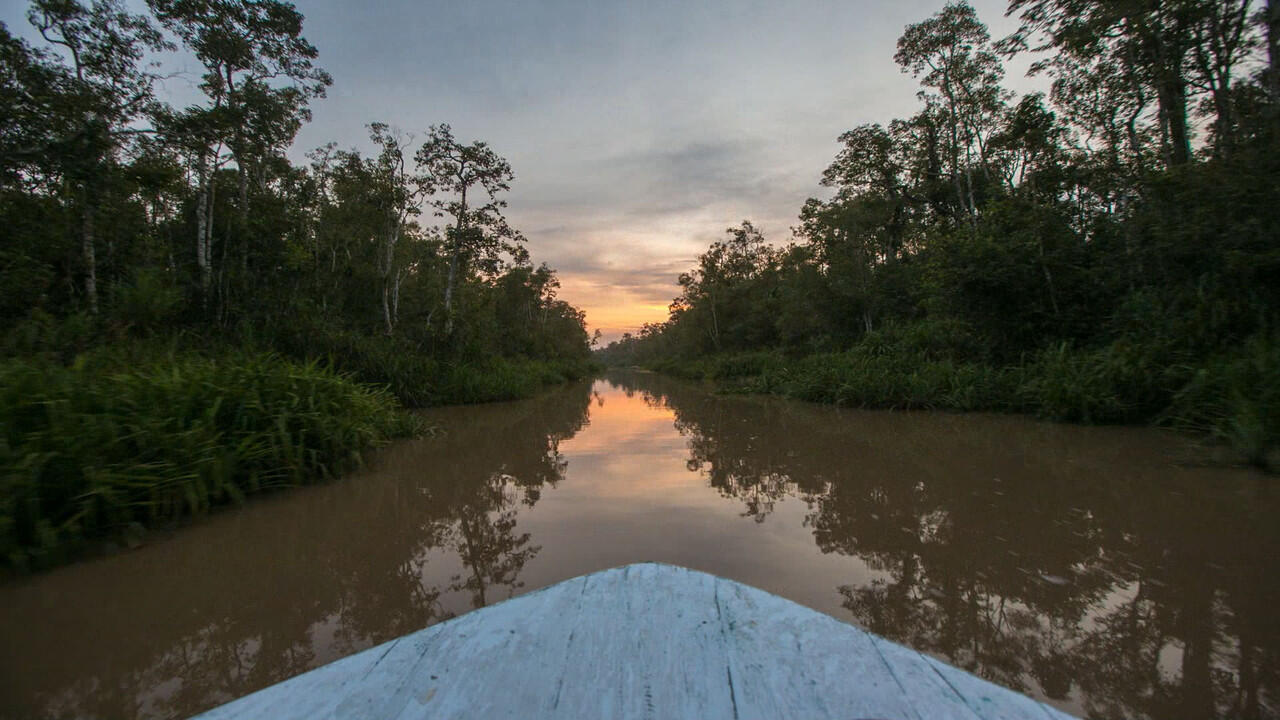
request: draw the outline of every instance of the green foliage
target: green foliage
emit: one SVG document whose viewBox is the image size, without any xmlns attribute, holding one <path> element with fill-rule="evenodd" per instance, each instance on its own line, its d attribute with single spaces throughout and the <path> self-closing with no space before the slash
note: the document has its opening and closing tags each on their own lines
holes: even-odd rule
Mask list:
<svg viewBox="0 0 1280 720">
<path fill-rule="evenodd" d="M 27 15 L 42 43 L 33 46 L 0 28 L 0 325 L 0 552 L 37 566 L 71 555 L 78 540 L 111 537 L 206 510 L 260 489 L 317 480 L 350 465 L 364 448 L 413 426 L 398 407 L 519 398 L 590 371 L 589 344 L 583 313 L 558 297 L 555 270 L 530 265 L 520 234 L 502 216 L 512 168 L 482 141 L 463 145 L 439 124 L 416 155 L 403 135 L 381 123 L 370 123 L 373 157 L 327 145 L 312 153 L 309 167 L 293 166 L 287 149 L 333 79 L 317 65 L 318 51 L 303 35 L 303 15 L 284 0 L 149 0 L 140 15 L 117 0 L 33 0 Z M 178 44 L 204 68 L 195 89 L 204 97 L 181 109 L 165 106 L 155 91 Z M 427 202 L 454 221 L 444 232 L 417 223 Z"/>
<path fill-rule="evenodd" d="M 262 334 L 266 336 L 264 342 L 288 356 L 302 362 L 319 362 L 348 374 L 356 381 L 385 388 L 407 407 L 423 407 L 434 403 L 441 373 L 440 362 L 402 338 L 380 335 L 372 335 L 339 327 L 310 318 L 306 313 L 294 317 L 294 322 L 268 325 Z"/>
<path fill-rule="evenodd" d="M 85 313 L 72 313 L 59 318 L 39 309 L 35 309 L 12 326 L 9 331 L 0 341 L 0 353 L 4 356 L 38 356 L 50 359 L 55 362 L 68 361 L 102 341 L 102 332 L 91 316 Z"/>
<path fill-rule="evenodd" d="M 136 271 L 132 282 L 119 284 L 113 288 L 111 302 L 111 313 L 119 324 L 128 328 L 134 333 L 149 336 L 171 329 L 173 323 L 181 310 L 183 298 L 180 289 L 167 274 L 155 268 L 143 267 Z"/>
<path fill-rule="evenodd" d="M 921 108 L 911 117 L 859 126 L 839 136 L 840 149 L 820 179 L 833 195 L 804 203 L 793 244 L 779 250 L 754 241 L 749 262 L 734 262 L 733 243 L 714 243 L 679 281 L 684 290 L 664 323 L 648 325 L 599 352 L 606 364 L 643 365 L 681 376 L 712 380 L 725 390 L 765 392 L 860 407 L 1013 410 L 1076 423 L 1167 422 L 1227 441 L 1255 463 L 1270 464 L 1276 450 L 1275 331 L 1280 321 L 1280 73 L 1274 66 L 1250 77 L 1249 72 L 1280 57 L 1257 54 L 1276 28 L 1244 5 L 1188 1 L 1177 12 L 1089 0 L 1013 0 L 1009 9 L 1023 24 L 1012 36 L 994 43 L 971 5 L 954 1 L 926 20 L 907 26 L 894 59 L 920 83 Z M 1053 76 L 1052 93 L 1018 97 L 1001 86 L 1004 70 L 998 55 L 1043 50 L 1032 69 Z M 1194 152 L 1191 130 L 1210 126 L 1211 142 Z M 1134 47 L 1178 47 L 1179 53 L 1133 53 Z"/>
<path fill-rule="evenodd" d="M 924 353 L 901 346 L 880 344 L 876 337 L 846 352 L 806 355 L 793 358 L 763 353 L 723 356 L 693 362 L 673 370 L 669 365 L 657 368 L 672 374 L 716 380 L 725 390 L 774 393 L 799 399 L 863 408 L 896 409 L 947 409 L 954 410 L 1011 409 L 1015 398 L 1009 374 L 981 364 L 958 362 L 948 359 L 931 359 Z"/>
<path fill-rule="evenodd" d="M 256 347 L 305 358 L 333 355 L 334 364 L 390 386 L 412 405 L 435 401 L 431 385 L 446 365 L 486 363 L 496 355 L 580 364 L 590 352 L 583 314 L 556 296 L 556 271 L 531 265 L 520 233 L 506 223 L 503 196 L 513 177 L 511 166 L 483 141 L 461 143 L 446 124 L 434 126 L 416 153 L 404 134 L 376 121 L 369 125 L 374 155 L 327 145 L 311 153 L 308 167 L 293 166 L 286 153 L 316 100 L 332 82 L 303 32 L 303 15 L 288 1 L 151 0 L 136 16 L 117 1 L 33 0 L 28 15 L 42 42 L 34 46 L 0 29 L 0 226 L 6 230 L 0 253 L 0 321 L 20 330 L 0 347 L 10 357 L 52 352 L 61 362 L 97 344 L 135 337 L 196 335 L 209 345 L 236 344 L 248 332 Z M 163 67 L 179 44 L 203 66 L 198 101 L 179 111 L 157 101 L 156 87 L 166 82 Z M 307 344 L 285 336 L 299 314 L 307 325 L 322 325 L 326 337 Z M 428 207 L 451 218 L 449 229 L 426 227 L 418 221 Z M 83 316 L 86 332 L 67 335 Z"/>
<path fill-rule="evenodd" d="M 776 350 L 700 356 L 683 360 L 669 359 L 650 365 L 655 370 L 686 379 L 713 381 L 721 391 L 777 394 L 809 401 L 874 409 L 1024 412 L 1055 420 L 1088 423 L 1161 423 L 1208 434 L 1233 446 L 1254 464 L 1275 469 L 1280 448 L 1280 343 L 1270 336 L 1255 336 L 1239 351 L 1225 352 L 1199 364 L 1192 353 L 1166 345 L 1122 339 L 1097 349 L 1081 349 L 1064 342 L 1042 350 L 1025 363 L 1006 365 L 968 359 L 982 356 L 972 343 L 974 337 L 959 324 L 922 322 L 869 333 L 849 351 L 789 356 Z"/>
<path fill-rule="evenodd" d="M 369 335 L 298 316 L 290 325 L 269 326 L 265 333 L 270 346 L 299 361 L 317 362 L 347 374 L 356 381 L 385 388 L 408 408 L 516 399 L 532 395 L 545 386 L 582 378 L 595 368 L 585 351 L 565 357 L 553 354 L 530 358 L 522 355 L 463 358 L 452 359 L 429 353 L 403 336 Z"/>
<path fill-rule="evenodd" d="M 1176 395 L 1164 416 L 1165 421 L 1175 426 L 1207 433 L 1240 450 L 1251 463 L 1274 470 L 1280 470 L 1280 342 L 1276 336 L 1257 335 L 1249 339 L 1241 352 L 1226 353 L 1213 357 L 1202 367 L 1195 370 L 1189 381 Z"/>
<path fill-rule="evenodd" d="M 586 377 L 595 368 L 589 362 L 575 363 L 559 361 L 496 358 L 484 364 L 460 364 L 444 367 L 435 399 L 440 404 L 474 403 L 516 399 L 531 396 L 543 387 Z"/>
<path fill-rule="evenodd" d="M 1180 383 L 1185 380 L 1185 367 L 1171 364 L 1157 346 L 1119 342 L 1091 351 L 1075 350 L 1065 343 L 1044 350 L 1023 371 L 1025 380 L 1019 390 L 1025 406 L 1051 419 L 1090 423 L 1144 422 L 1151 420 L 1165 406 Z"/>
<path fill-rule="evenodd" d="M 140 360 L 135 353 L 101 352 L 79 358 L 70 368 L 19 359 L 0 362 L 0 469 L 0 550 L 13 564 L 43 566 L 63 559 L 84 540 L 121 537 L 269 489 L 315 482 L 359 463 L 360 452 L 393 436 L 418 431 L 418 421 L 400 411 L 389 394 L 351 381 L 316 364 L 295 364 L 270 355 L 231 354 L 214 358 L 157 353 Z"/>
</svg>

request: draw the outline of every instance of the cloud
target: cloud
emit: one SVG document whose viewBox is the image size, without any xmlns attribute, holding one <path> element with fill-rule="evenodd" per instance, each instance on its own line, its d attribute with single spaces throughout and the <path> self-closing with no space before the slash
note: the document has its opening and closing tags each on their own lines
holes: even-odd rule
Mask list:
<svg viewBox="0 0 1280 720">
<path fill-rule="evenodd" d="M 509 197 L 509 219 L 528 236 L 531 256 L 560 270 L 563 297 L 585 309 L 591 325 L 613 333 L 665 318 L 665 306 L 678 291 L 676 279 L 725 228 L 751 218 L 774 243 L 785 243 L 805 197 L 819 193 L 818 176 L 835 155 L 839 133 L 862 122 L 882 122 L 914 112 L 916 84 L 893 64 L 894 45 L 904 26 L 939 11 L 943 0 L 792 0 L 782 3 L 735 0 L 625 2 L 621 0 L 470 0 L 384 0 L 374 3 L 310 0 L 299 7 L 306 15 L 305 34 L 320 50 L 319 62 L 336 80 L 290 153 L 301 163 L 307 150 L 329 142 L 369 150 L 365 124 L 376 119 L 421 135 L 429 125 L 448 121 L 461 141 L 482 139 L 512 163 L 517 177 Z M 974 4 L 998 36 L 1015 24 L 1002 16 L 1004 0 L 976 0 Z M 31 38 L 22 2 L 0 5 L 0 21 Z"/>
<path fill-rule="evenodd" d="M 770 239 L 780 244 L 789 240 L 789 228 L 804 197 L 817 190 L 814 173 L 780 167 L 766 143 L 757 138 L 741 137 L 726 139 L 701 139 L 652 145 L 596 158 L 586 156 L 570 174 L 526 191 L 512 191 L 511 215 L 529 238 L 532 255 L 560 270 L 563 297 L 585 309 L 589 323 L 612 339 L 645 323 L 664 320 L 669 301 L 678 293 L 676 278 L 694 264 L 697 256 L 727 228 L 749 218 L 763 228 Z"/>
</svg>

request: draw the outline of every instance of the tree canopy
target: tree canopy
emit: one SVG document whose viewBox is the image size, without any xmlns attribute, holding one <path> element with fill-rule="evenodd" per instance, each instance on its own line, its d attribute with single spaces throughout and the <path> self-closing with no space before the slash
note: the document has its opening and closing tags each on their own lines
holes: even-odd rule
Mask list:
<svg viewBox="0 0 1280 720">
<path fill-rule="evenodd" d="M 448 124 L 431 125 L 416 141 L 414 134 L 377 121 L 368 124 L 372 153 L 326 145 L 308 154 L 309 164 L 295 165 L 288 154 L 315 101 L 333 84 L 295 6 L 283 0 L 151 0 L 139 15 L 116 0 L 33 0 L 27 17 L 43 43 L 27 43 L 0 26 L 0 282 L 0 315 L 10 329 L 3 350 L 8 356 L 50 351 L 66 360 L 87 347 L 126 337 L 194 335 L 338 362 L 378 383 L 408 374 L 439 378 L 439 367 L 473 365 L 504 357 L 583 364 L 590 349 L 583 314 L 555 296 L 555 270 L 532 265 L 521 234 L 505 221 L 503 195 L 514 178 L 510 165 L 483 141 L 458 141 Z M 180 48 L 199 62 L 199 100 L 187 107 L 171 107 L 156 99 Z M 408 357 L 425 364 L 411 372 L 398 366 Z"/>
</svg>

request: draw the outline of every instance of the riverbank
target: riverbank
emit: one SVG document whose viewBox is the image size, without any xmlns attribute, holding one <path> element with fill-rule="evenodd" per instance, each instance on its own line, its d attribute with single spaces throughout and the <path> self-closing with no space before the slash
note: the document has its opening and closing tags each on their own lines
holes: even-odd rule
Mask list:
<svg viewBox="0 0 1280 720">
<path fill-rule="evenodd" d="M 859 411 L 762 395 L 720 395 L 658 373 L 609 372 L 603 379 L 554 387 L 517 403 L 442 407 L 421 414 L 448 431 L 438 438 L 399 441 L 368 455 L 366 467 L 337 481 L 269 495 L 149 539 L 144 547 L 0 583 L 0 698 L 14 717 L 184 718 L 293 675 L 439 621 L 588 572 L 647 559 L 698 568 L 760 587 L 1023 690 L 1083 717 L 1168 718 L 1174 704 L 1196 708 L 1195 718 L 1240 718 L 1240 697 L 1258 697 L 1263 718 L 1277 696 L 1280 635 L 1264 632 L 1280 599 L 1280 497 L 1255 470 L 1214 466 L 1180 435 L 1144 428 L 1058 425 L 1014 415 Z M 1149 684 L 1151 658 L 1185 646 L 1216 649 L 1205 663 L 1172 663 L 1161 684 Z"/>
<path fill-rule="evenodd" d="M 323 481 L 360 465 L 363 453 L 392 439 L 430 430 L 407 407 L 470 403 L 530 396 L 541 388 L 585 376 L 590 366 L 557 361 L 499 358 L 483 363 L 445 363 L 429 358 L 400 357 L 396 375 L 371 363 L 349 369 L 333 358 L 298 360 L 272 352 L 241 349 L 201 350 L 149 343 L 129 343 L 87 351 L 66 365 L 49 356 L 0 360 L 0 538 L 0 555 L 12 569 L 41 569 L 67 562 L 104 545 L 132 545 L 149 532 L 265 491 Z"/>
<path fill-rule="evenodd" d="M 1274 338 L 1255 336 L 1236 350 L 1201 359 L 1153 344 L 1142 345 L 1119 342 L 1087 351 L 1064 344 L 1046 349 L 1016 364 L 1002 365 L 964 359 L 954 348 L 929 343 L 930 335 L 892 328 L 873 333 L 847 351 L 800 355 L 773 350 L 663 359 L 648 363 L 647 368 L 681 378 L 710 381 L 722 392 L 765 393 L 816 402 L 871 409 L 930 409 L 1019 413 L 1060 421 L 1087 424 L 1154 424 L 1194 432 L 1229 446 L 1245 462 L 1273 472 L 1280 471 L 1280 344 Z"/>
</svg>

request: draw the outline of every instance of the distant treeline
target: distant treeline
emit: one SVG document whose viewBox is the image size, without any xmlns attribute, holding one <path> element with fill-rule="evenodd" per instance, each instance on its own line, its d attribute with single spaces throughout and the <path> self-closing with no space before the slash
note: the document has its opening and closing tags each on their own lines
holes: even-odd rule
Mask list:
<svg viewBox="0 0 1280 720">
<path fill-rule="evenodd" d="M 131 532 L 265 487 L 308 481 L 345 468 L 361 449 L 412 427 L 397 406 L 514 398 L 587 372 L 591 361 L 583 313 L 559 298 L 554 270 L 531 265 L 523 236 L 504 219 L 504 195 L 514 177 L 509 164 L 483 142 L 461 143 L 447 124 L 430 126 L 417 139 L 379 122 L 368 125 L 373 154 L 326 145 L 295 166 L 285 154 L 331 81 L 304 35 L 302 13 L 283 0 L 148 0 L 145 14 L 135 14 L 120 0 L 33 0 L 27 13 L 38 40 L 24 41 L 0 23 L 0 429 L 0 553 L 19 563 L 50 561 L 69 539 Z M 179 49 L 199 64 L 198 100 L 180 109 L 158 101 L 157 90 L 177 74 Z"/>
<path fill-rule="evenodd" d="M 1010 0 L 1009 13 L 1022 21 L 1015 34 L 996 42 L 968 4 L 954 3 L 903 32 L 894 60 L 920 84 L 921 109 L 909 118 L 859 126 L 840 136 L 841 149 L 821 177 L 831 196 L 805 202 L 791 244 L 774 248 L 749 221 L 730 229 L 683 276 L 667 322 L 649 325 L 600 351 L 601 360 L 720 380 L 727 386 L 860 406 L 1014 410 L 1085 422 L 1161 422 L 1218 434 L 1259 463 L 1274 462 L 1280 431 L 1280 111 L 1280 5 L 1236 0 L 1183 0 L 1143 3 L 1090 0 Z M 1003 58 L 1029 52 L 1052 91 L 1018 97 L 1004 87 Z"/>
</svg>

